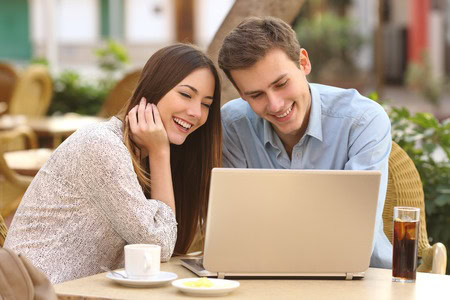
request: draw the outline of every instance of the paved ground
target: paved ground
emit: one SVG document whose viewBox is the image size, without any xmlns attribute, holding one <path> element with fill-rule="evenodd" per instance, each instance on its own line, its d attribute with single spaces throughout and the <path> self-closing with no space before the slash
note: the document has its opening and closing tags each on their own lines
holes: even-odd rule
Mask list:
<svg viewBox="0 0 450 300">
<path fill-rule="evenodd" d="M 425 98 L 416 92 L 402 86 L 385 86 L 384 92 L 383 99 L 393 106 L 405 107 L 409 109 L 412 113 L 419 112 L 428 112 L 433 113 L 440 121 L 446 118 L 450 118 L 450 93 L 445 94 L 442 98 L 439 106 L 434 105 L 429 102 L 425 100 Z"/>
</svg>

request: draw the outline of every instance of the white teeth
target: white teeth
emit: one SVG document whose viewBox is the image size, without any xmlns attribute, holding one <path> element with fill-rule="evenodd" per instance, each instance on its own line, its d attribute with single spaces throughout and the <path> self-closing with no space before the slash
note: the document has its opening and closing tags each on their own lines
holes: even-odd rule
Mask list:
<svg viewBox="0 0 450 300">
<path fill-rule="evenodd" d="M 282 118 L 288 115 L 291 111 L 293 107 L 293 105 L 291 105 L 288 110 L 284 113 L 280 115 L 276 115 L 277 118 Z"/>
<path fill-rule="evenodd" d="M 190 129 L 192 126 L 192 124 L 190 124 L 178 118 L 173 118 L 174 121 L 178 124 L 187 129 Z"/>
</svg>

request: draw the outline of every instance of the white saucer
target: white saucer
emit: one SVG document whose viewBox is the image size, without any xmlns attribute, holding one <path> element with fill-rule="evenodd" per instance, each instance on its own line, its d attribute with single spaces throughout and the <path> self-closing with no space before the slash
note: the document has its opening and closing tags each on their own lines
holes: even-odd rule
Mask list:
<svg viewBox="0 0 450 300">
<path fill-rule="evenodd" d="M 130 279 L 122 278 L 110 272 L 109 271 L 106 275 L 107 278 L 112 280 L 119 284 L 126 286 L 133 287 L 149 287 L 160 286 L 166 284 L 171 281 L 176 279 L 178 276 L 174 273 L 161 271 L 156 275 L 150 279 Z M 116 272 L 127 276 L 126 270 L 118 270 L 114 272 Z"/>
<path fill-rule="evenodd" d="M 240 283 L 237 281 L 223 279 L 219 279 L 207 278 L 213 283 L 213 287 L 193 287 L 185 286 L 184 283 L 188 281 L 196 281 L 201 279 L 197 277 L 195 278 L 186 278 L 173 281 L 172 285 L 177 288 L 184 293 L 194 296 L 220 296 L 225 295 L 236 289 L 240 286 Z"/>
</svg>

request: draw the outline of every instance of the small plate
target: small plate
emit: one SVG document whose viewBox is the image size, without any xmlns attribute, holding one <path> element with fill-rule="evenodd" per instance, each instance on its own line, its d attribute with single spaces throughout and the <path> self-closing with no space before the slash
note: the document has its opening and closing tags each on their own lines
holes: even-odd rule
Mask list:
<svg viewBox="0 0 450 300">
<path fill-rule="evenodd" d="M 236 289 L 240 286 L 240 283 L 237 281 L 222 279 L 217 279 L 207 278 L 213 283 L 213 287 L 193 287 L 185 286 L 184 283 L 186 282 L 199 280 L 201 278 L 195 277 L 197 278 L 186 278 L 177 280 L 172 282 L 172 285 L 177 288 L 184 293 L 194 296 L 220 296 L 225 295 Z"/>
<path fill-rule="evenodd" d="M 115 275 L 109 271 L 106 275 L 107 278 L 112 280 L 119 284 L 126 286 L 133 287 L 151 287 L 160 286 L 166 284 L 171 281 L 175 280 L 178 276 L 174 273 L 161 271 L 155 276 L 150 279 L 128 279 L 122 278 L 117 275 Z M 114 272 L 116 272 L 127 276 L 126 270 L 118 270 Z"/>
</svg>

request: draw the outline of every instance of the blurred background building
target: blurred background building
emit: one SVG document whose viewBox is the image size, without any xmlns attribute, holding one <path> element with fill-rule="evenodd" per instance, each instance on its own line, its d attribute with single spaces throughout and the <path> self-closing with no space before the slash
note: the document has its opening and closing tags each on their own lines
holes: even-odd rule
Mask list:
<svg viewBox="0 0 450 300">
<path fill-rule="evenodd" d="M 137 66 L 142 66 L 155 50 L 176 41 L 192 42 L 205 48 L 211 40 L 226 15 L 233 4 L 235 0 L 223 0 L 219 1 L 209 0 L 102 0 L 0 0 L 0 59 L 14 60 L 18 62 L 26 62 L 35 57 L 45 57 L 54 69 L 69 67 L 88 67 L 94 65 L 96 59 L 94 49 L 99 48 L 105 39 L 112 39 L 124 45 L 130 57 L 130 61 Z"/>
<path fill-rule="evenodd" d="M 53 72 L 69 68 L 95 74 L 97 57 L 94 50 L 102 46 L 108 38 L 124 46 L 129 57 L 128 69 L 141 66 L 156 49 L 177 41 L 195 43 L 205 50 L 235 1 L 230 0 L 58 0 L 0 0 L 0 60 L 7 60 L 23 66 L 33 59 L 45 58 Z M 305 0 L 296 22 L 298 31 L 313 32 L 317 26 L 325 33 L 330 30 L 326 24 L 337 30 L 347 21 L 351 22 L 351 36 L 331 31 L 329 36 L 317 36 L 317 43 L 311 42 L 299 33 L 300 42 L 310 53 L 320 55 L 320 48 L 329 48 L 324 53 L 328 60 L 321 58 L 312 61 L 316 81 L 366 90 L 376 90 L 384 97 L 402 98 L 395 86 L 407 83 L 414 87 L 414 80 L 428 79 L 419 89 L 430 89 L 427 94 L 431 102 L 438 102 L 448 94 L 445 89 L 450 73 L 450 0 L 341 0 L 337 1 Z M 338 65 L 345 62 L 345 52 L 350 51 L 347 58 L 354 68 L 346 68 L 344 74 Z M 308 27 L 302 20 L 310 20 L 314 18 L 321 20 Z M 340 79 L 348 82 L 337 82 L 332 77 L 334 67 Z M 335 49 L 329 43 L 343 43 L 343 48 Z M 320 62 L 324 65 L 325 72 L 320 75 Z M 415 98 L 418 94 L 411 93 L 405 98 Z M 426 102 L 424 109 L 433 109 Z M 330 11 L 340 19 L 330 17 Z M 334 63 L 327 57 L 335 57 Z M 351 39 L 355 35 L 360 40 Z"/>
</svg>

